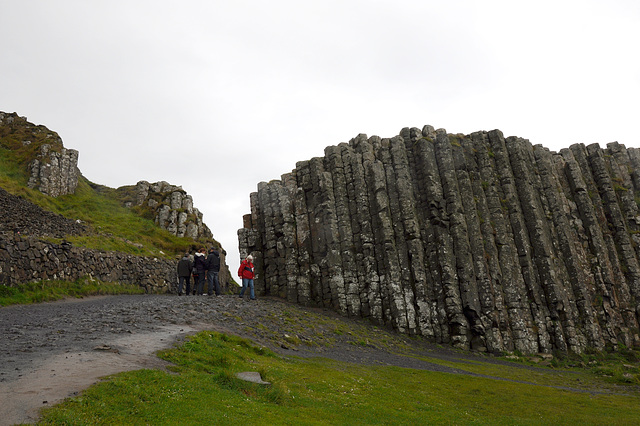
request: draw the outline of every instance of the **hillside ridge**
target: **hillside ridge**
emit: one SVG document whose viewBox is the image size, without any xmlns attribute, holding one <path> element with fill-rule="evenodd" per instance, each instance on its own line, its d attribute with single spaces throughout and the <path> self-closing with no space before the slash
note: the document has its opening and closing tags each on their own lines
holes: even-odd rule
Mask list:
<svg viewBox="0 0 640 426">
<path fill-rule="evenodd" d="M 123 280 L 141 285 L 153 292 L 176 291 L 174 260 L 164 260 L 156 278 L 142 277 L 129 269 L 143 261 L 134 259 L 129 255 L 116 255 L 94 250 L 84 250 L 82 245 L 73 248 L 73 256 L 69 256 L 70 243 L 61 248 L 56 240 L 74 237 L 75 242 L 85 239 L 113 241 L 111 245 L 126 248 L 149 258 L 147 262 L 151 265 L 160 261 L 157 257 L 175 256 L 204 247 L 220 248 L 222 265 L 220 276 L 220 283 L 226 288 L 232 281 L 225 259 L 225 252 L 204 222 L 202 213 L 194 206 L 193 199 L 181 187 L 164 182 L 150 183 L 142 180 L 136 184 L 115 189 L 89 182 L 78 169 L 78 151 L 65 148 L 59 135 L 42 125 L 36 125 L 16 113 L 0 112 L 0 190 L 0 201 L 3 211 L 0 226 L 1 241 L 0 252 L 0 282 L 5 285 L 15 285 L 25 281 L 44 279 L 79 279 L 85 274 L 106 280 Z M 179 252 L 166 252 L 167 248 L 150 250 L 155 254 L 149 256 L 149 250 L 141 250 L 151 240 L 134 241 L 138 236 L 113 235 L 118 226 L 109 226 L 108 232 L 93 224 L 92 215 L 105 216 L 114 203 L 108 200 L 115 200 L 134 215 L 150 220 L 159 228 L 178 238 L 183 238 Z M 112 269 L 103 270 L 99 263 L 100 256 L 109 256 Z M 48 211 L 51 206 L 64 206 L 64 216 Z M 91 268 L 72 264 L 70 259 L 87 262 L 95 266 Z M 57 262 L 52 272 L 47 273 L 47 264 Z M 163 242 L 165 248 L 178 243 Z M 23 256 L 31 257 L 31 261 L 23 262 Z M 29 192 L 27 188 L 38 191 L 41 195 Z M 77 208 L 87 210 L 80 213 Z"/>
</svg>

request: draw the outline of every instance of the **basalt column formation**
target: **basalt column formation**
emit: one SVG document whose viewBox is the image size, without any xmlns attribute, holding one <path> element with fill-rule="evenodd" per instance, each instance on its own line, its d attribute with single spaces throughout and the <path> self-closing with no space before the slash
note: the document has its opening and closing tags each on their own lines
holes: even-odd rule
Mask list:
<svg viewBox="0 0 640 426">
<path fill-rule="evenodd" d="M 297 163 L 295 170 L 278 180 L 258 184 L 258 192 L 251 194 L 251 214 L 244 217 L 244 228 L 238 231 L 241 255 L 251 254 L 255 257 L 257 294 L 279 296 L 295 303 L 332 308 L 344 315 L 369 318 L 376 323 L 391 326 L 403 333 L 425 336 L 433 341 L 479 351 L 576 352 L 619 345 L 639 346 L 640 292 L 640 150 L 613 143 L 601 146 L 576 144 L 557 153 L 518 137 L 505 138 L 499 130 L 456 136 L 426 125 L 423 129 L 407 128 L 391 140 L 360 135 L 349 142 L 326 148 L 324 157 Z"/>
</svg>

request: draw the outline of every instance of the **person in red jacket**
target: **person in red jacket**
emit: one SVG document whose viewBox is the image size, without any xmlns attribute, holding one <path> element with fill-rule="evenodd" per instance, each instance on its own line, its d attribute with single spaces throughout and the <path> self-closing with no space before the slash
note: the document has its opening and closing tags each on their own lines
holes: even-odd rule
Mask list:
<svg viewBox="0 0 640 426">
<path fill-rule="evenodd" d="M 238 271 L 238 275 L 242 280 L 242 288 L 239 295 L 240 298 L 243 298 L 244 293 L 248 286 L 250 289 L 250 299 L 255 301 L 254 284 L 254 266 L 252 262 L 254 258 L 249 254 L 241 263 Z"/>
</svg>

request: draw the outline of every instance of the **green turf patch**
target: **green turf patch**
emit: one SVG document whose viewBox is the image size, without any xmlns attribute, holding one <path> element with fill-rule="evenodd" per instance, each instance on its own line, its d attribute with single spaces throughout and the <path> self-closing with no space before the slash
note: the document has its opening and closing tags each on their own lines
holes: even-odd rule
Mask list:
<svg viewBox="0 0 640 426">
<path fill-rule="evenodd" d="M 0 285 L 0 306 L 6 306 L 18 304 L 23 304 L 38 303 L 58 300 L 71 297 L 80 298 L 85 296 L 102 295 L 129 294 L 144 294 L 144 289 L 139 286 L 119 283 L 108 283 L 88 278 L 84 278 L 72 282 L 66 281 L 41 281 L 28 283 L 10 287 L 8 286 Z"/>
<path fill-rule="evenodd" d="M 143 370 L 118 374 L 57 406 L 44 411 L 43 424 L 333 424 L 636 424 L 640 419 L 640 394 L 631 392 L 627 394 L 601 394 L 564 390 L 540 384 L 519 383 L 507 380 L 393 367 L 371 367 L 322 359 L 286 359 L 242 339 L 212 332 L 202 332 L 173 349 L 161 352 L 160 357 L 173 363 L 172 371 Z M 235 373 L 256 370 L 271 386 L 259 385 L 239 380 Z M 497 377 L 507 378 L 512 373 L 502 374 L 496 371 Z M 503 370 L 522 368 L 505 366 Z"/>
</svg>

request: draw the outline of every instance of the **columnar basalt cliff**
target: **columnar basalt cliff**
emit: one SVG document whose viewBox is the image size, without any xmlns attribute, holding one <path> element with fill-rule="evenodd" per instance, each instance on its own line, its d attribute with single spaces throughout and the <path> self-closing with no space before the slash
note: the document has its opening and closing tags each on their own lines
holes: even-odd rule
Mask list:
<svg viewBox="0 0 640 426">
<path fill-rule="evenodd" d="M 326 148 L 324 157 L 297 163 L 296 169 L 279 180 L 258 184 L 258 192 L 251 194 L 251 214 L 244 217 L 244 228 L 238 231 L 241 255 L 254 254 L 257 273 L 256 288 L 259 294 L 275 295 L 300 304 L 329 307 L 345 315 L 367 317 L 377 323 L 391 325 L 400 332 L 425 336 L 435 341 L 473 350 L 534 352 L 571 351 L 579 353 L 588 348 L 599 349 L 620 344 L 638 347 L 640 310 L 640 151 L 612 142 L 604 150 L 598 145 L 576 144 L 557 153 L 518 137 L 505 138 L 499 130 L 457 136 L 427 126 L 402 130 L 400 135 L 390 139 L 360 135 L 347 143 Z"/>
</svg>

